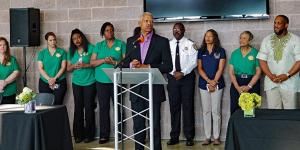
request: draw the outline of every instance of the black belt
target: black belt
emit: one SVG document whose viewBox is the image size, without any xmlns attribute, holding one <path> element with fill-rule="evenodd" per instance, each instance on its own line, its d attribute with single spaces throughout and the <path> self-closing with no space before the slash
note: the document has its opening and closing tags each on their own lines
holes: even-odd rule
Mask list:
<svg viewBox="0 0 300 150">
<path fill-rule="evenodd" d="M 254 75 L 241 74 L 237 75 L 236 73 L 235 75 L 236 77 L 246 79 L 254 77 L 252 76 Z"/>
</svg>

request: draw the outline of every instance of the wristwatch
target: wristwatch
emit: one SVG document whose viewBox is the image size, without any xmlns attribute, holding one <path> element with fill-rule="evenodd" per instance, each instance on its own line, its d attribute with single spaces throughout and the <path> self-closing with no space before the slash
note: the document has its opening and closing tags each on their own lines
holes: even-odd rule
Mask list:
<svg viewBox="0 0 300 150">
<path fill-rule="evenodd" d="M 286 73 L 287 77 L 290 78 L 292 76 L 288 73 Z"/>
</svg>

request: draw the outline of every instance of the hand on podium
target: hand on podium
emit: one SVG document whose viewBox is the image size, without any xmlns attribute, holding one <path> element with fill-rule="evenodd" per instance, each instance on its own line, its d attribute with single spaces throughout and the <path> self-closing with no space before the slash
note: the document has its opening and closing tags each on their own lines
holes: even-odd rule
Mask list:
<svg viewBox="0 0 300 150">
<path fill-rule="evenodd" d="M 135 59 L 130 63 L 132 68 L 150 68 L 152 67 L 148 64 L 141 64 L 140 61 L 139 61 L 136 59 Z"/>
</svg>

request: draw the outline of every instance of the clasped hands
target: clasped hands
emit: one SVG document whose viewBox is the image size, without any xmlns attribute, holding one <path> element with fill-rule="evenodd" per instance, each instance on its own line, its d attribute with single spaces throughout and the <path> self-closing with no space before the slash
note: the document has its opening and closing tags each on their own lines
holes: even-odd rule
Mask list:
<svg viewBox="0 0 300 150">
<path fill-rule="evenodd" d="M 108 64 L 117 65 L 117 61 L 114 60 L 113 57 L 105 57 L 104 59 L 104 63 Z"/>
<path fill-rule="evenodd" d="M 142 64 L 139 60 L 135 59 L 132 61 L 131 62 L 131 67 L 134 68 L 150 68 L 150 65 Z"/>
<path fill-rule="evenodd" d="M 289 77 L 285 74 L 275 75 L 276 74 L 271 74 L 271 76 L 269 76 L 270 80 L 274 82 L 275 83 L 281 83 L 287 80 L 288 78 Z"/>
<path fill-rule="evenodd" d="M 76 62 L 78 63 L 74 64 L 74 69 L 79 69 L 87 67 L 86 66 L 86 64 L 81 62 Z"/>
<path fill-rule="evenodd" d="M 218 84 L 218 82 L 217 81 L 208 79 L 207 81 L 208 85 L 207 83 L 207 87 L 209 91 L 210 92 L 214 92 L 215 91 Z"/>
<path fill-rule="evenodd" d="M 57 78 L 49 78 L 48 81 L 49 87 L 53 90 L 54 90 L 56 79 Z"/>
<path fill-rule="evenodd" d="M 176 80 L 180 80 L 184 75 L 185 74 L 179 71 L 174 71 L 173 76 L 175 79 Z"/>
</svg>

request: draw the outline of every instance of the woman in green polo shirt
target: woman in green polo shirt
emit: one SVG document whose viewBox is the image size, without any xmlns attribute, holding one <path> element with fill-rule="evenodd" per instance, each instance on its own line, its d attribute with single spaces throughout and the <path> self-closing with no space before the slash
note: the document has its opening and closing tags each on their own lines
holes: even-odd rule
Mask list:
<svg viewBox="0 0 300 150">
<path fill-rule="evenodd" d="M 94 110 L 96 90 L 94 73 L 94 69 L 90 63 L 90 59 L 93 51 L 94 46 L 89 43 L 85 35 L 78 29 L 74 29 L 71 33 L 70 46 L 68 56 L 67 66 L 67 70 L 72 73 L 72 85 L 74 100 L 75 107 L 74 114 L 73 128 L 73 132 L 75 143 L 79 143 L 84 140 L 85 143 L 88 143 L 94 140 L 95 126 L 95 114 Z"/>
<path fill-rule="evenodd" d="M 230 90 L 231 105 L 230 106 L 231 114 L 235 112 L 236 110 L 240 108 L 238 104 L 238 99 L 241 93 L 243 92 L 247 92 L 260 94 L 260 84 L 259 80 L 261 72 L 258 59 L 256 57 L 258 53 L 258 51 L 253 47 L 250 44 L 253 38 L 253 34 L 249 31 L 245 31 L 240 34 L 240 48 L 237 49 L 232 52 L 230 60 L 229 70 L 229 74 L 232 82 Z"/>
<path fill-rule="evenodd" d="M 45 40 L 47 41 L 47 48 L 46 48 L 42 50 L 38 53 L 38 68 L 40 73 L 39 88 L 39 93 L 53 93 L 55 97 L 54 105 L 62 105 L 63 103 L 64 96 L 66 92 L 67 88 L 66 77 L 65 69 L 66 71 L 66 54 L 65 50 L 62 49 L 57 47 L 56 35 L 52 32 L 48 32 L 45 36 Z"/>
<path fill-rule="evenodd" d="M 2 101 L 1 104 L 14 104 L 16 100 L 15 97 L 16 97 L 17 87 L 16 80 L 17 78 L 20 74 L 20 70 L 19 65 L 15 57 L 10 55 L 10 50 L 8 41 L 3 37 L 0 37 L 0 93 L 2 97 Z"/>
<path fill-rule="evenodd" d="M 110 99 L 114 97 L 113 90 L 113 86 L 112 82 L 102 69 L 105 68 L 113 68 L 125 55 L 126 48 L 126 44 L 122 41 L 114 37 L 114 28 L 112 24 L 107 22 L 102 25 L 101 30 L 101 34 L 102 38 L 104 35 L 105 40 L 97 43 L 94 50 L 91 60 L 92 65 L 96 67 L 95 70 L 96 85 L 97 91 L 98 100 L 100 108 L 99 114 L 100 136 L 99 144 L 102 144 L 108 142 L 110 133 L 110 120 L 109 115 L 110 103 Z"/>
</svg>

